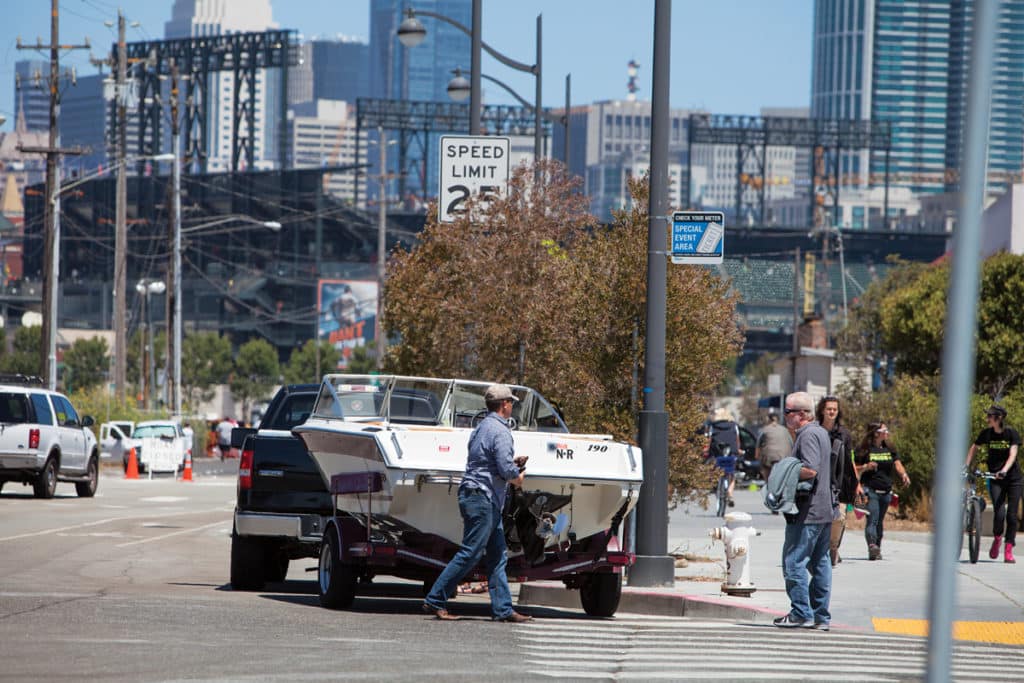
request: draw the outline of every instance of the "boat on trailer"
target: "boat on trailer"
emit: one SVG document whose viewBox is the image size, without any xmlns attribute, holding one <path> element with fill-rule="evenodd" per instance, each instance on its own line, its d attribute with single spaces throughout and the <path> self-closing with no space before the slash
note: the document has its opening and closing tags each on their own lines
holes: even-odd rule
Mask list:
<svg viewBox="0 0 1024 683">
<path fill-rule="evenodd" d="M 456 496 L 465 468 L 469 435 L 487 414 L 483 395 L 490 383 L 470 380 L 383 375 L 326 375 L 310 417 L 292 431 L 304 441 L 334 499 L 335 513 L 324 531 L 319 570 L 321 604 L 338 609 L 351 605 L 360 577 L 389 574 L 431 583 L 458 549 L 464 530 Z M 594 616 L 611 616 L 619 604 L 622 568 L 632 564 L 634 557 L 618 548 L 618 531 L 624 517 L 635 506 L 642 482 L 642 454 L 639 448 L 604 435 L 570 433 L 558 411 L 539 392 L 524 386 L 509 386 L 518 399 L 510 422 L 517 456 L 527 456 L 523 488 L 511 490 L 503 514 L 509 555 L 508 573 L 511 580 L 561 579 L 568 588 L 579 588 L 584 609 Z"/>
</svg>

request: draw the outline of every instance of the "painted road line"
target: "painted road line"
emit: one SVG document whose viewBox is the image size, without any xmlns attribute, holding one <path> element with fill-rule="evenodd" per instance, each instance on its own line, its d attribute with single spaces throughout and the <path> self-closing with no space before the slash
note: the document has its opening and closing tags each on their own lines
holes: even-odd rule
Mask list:
<svg viewBox="0 0 1024 683">
<path fill-rule="evenodd" d="M 206 525 L 182 530 L 162 535 L 119 544 L 115 547 L 121 548 L 150 542 L 163 540 L 184 534 L 196 532 L 227 524 L 222 520 Z"/>
<path fill-rule="evenodd" d="M 955 621 L 953 625 L 953 635 L 956 640 L 1017 645 L 1024 645 L 1024 622 L 993 622 L 971 621 Z M 873 618 L 872 621 L 876 632 L 890 633 L 923 637 L 928 635 L 929 625 L 927 620 Z"/>
<path fill-rule="evenodd" d="M 0 537 L 0 542 L 31 538 L 41 535 L 54 534 L 115 522 L 126 521 L 136 521 L 150 519 L 160 519 L 171 516 L 217 513 L 230 511 L 231 508 L 221 507 L 208 509 L 151 513 L 140 515 L 129 515 L 122 517 L 114 517 L 57 528 L 43 529 L 5 537 Z"/>
</svg>

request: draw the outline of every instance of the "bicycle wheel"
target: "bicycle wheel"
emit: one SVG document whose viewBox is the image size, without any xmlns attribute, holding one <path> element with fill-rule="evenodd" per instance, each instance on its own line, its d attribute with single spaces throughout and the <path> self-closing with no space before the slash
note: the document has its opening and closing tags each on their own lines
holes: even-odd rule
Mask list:
<svg viewBox="0 0 1024 683">
<path fill-rule="evenodd" d="M 728 482 L 727 477 L 723 475 L 719 479 L 716 493 L 717 497 L 717 517 L 724 517 L 727 504 L 728 490 Z"/>
<path fill-rule="evenodd" d="M 977 563 L 979 556 L 981 540 L 980 524 L 982 511 L 981 508 L 981 501 L 977 498 L 971 498 L 970 503 L 967 530 L 969 558 L 972 564 Z"/>
</svg>

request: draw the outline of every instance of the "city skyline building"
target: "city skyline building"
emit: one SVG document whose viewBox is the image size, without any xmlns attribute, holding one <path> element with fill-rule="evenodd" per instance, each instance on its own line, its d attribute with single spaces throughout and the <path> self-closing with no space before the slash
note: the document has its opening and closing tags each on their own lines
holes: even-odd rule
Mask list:
<svg viewBox="0 0 1024 683">
<path fill-rule="evenodd" d="M 955 189 L 962 153 L 971 35 L 974 1 L 965 0 L 816 0 L 814 11 L 811 111 L 814 118 L 890 121 L 894 143 L 887 159 L 884 152 L 851 152 L 840 155 L 840 184 L 865 186 L 881 184 L 887 162 L 891 185 L 909 187 L 916 193 L 936 193 Z M 988 152 L 989 192 L 1003 191 L 1013 177 L 1020 178 L 1024 161 L 1024 69 L 1024 4 L 1003 2 L 998 21 Z"/>
<path fill-rule="evenodd" d="M 279 28 L 273 20 L 270 0 L 175 0 L 172 10 L 172 17 L 165 25 L 165 39 L 212 36 L 244 32 L 256 32 Z M 253 146 L 256 169 L 277 168 L 283 161 L 278 158 L 278 137 L 281 133 L 280 110 L 280 98 L 288 96 L 281 92 L 279 79 L 269 75 L 269 69 L 259 69 L 252 93 L 244 83 L 239 94 L 240 99 L 253 99 L 255 126 Z M 232 72 L 225 71 L 210 77 L 209 93 L 205 93 L 209 103 L 207 162 L 209 171 L 227 170 L 231 168 L 233 124 L 232 115 L 235 97 Z"/>
<path fill-rule="evenodd" d="M 427 17 L 421 18 L 427 31 L 424 41 L 413 49 L 402 46 L 397 37 L 397 30 L 404 17 L 403 10 L 409 5 L 405 0 L 370 0 L 370 29 L 369 64 L 370 96 L 381 99 L 441 102 L 451 102 L 446 88 L 457 67 L 467 74 L 470 66 L 470 36 L 442 21 Z M 408 180 L 406 187 L 410 193 L 422 196 L 437 195 L 439 163 L 436 145 L 430 143 L 426 150 L 417 145 L 410 145 L 405 160 L 405 168 L 398 169 L 398 160 L 389 157 L 389 172 L 402 173 Z M 472 25 L 472 8 L 470 0 L 423 0 L 416 3 L 416 9 L 440 14 L 467 27 Z M 425 179 L 422 188 L 414 186 L 421 176 Z M 376 192 L 372 182 L 367 189 L 373 196 Z"/>
<path fill-rule="evenodd" d="M 296 104 L 293 109 L 294 114 L 289 122 L 290 146 L 292 153 L 291 168 L 317 168 L 331 166 L 345 166 L 365 163 L 367 154 L 366 131 L 361 131 L 358 146 L 354 103 L 336 100 L 319 99 L 309 102 Z M 365 202 L 367 177 L 365 172 L 334 172 L 324 176 L 324 186 L 326 191 L 342 201 L 354 202 L 358 182 L 358 196 Z"/>
<path fill-rule="evenodd" d="M 15 66 L 15 81 L 12 85 L 14 89 L 15 117 L 23 116 L 27 131 L 46 131 L 49 127 L 49 94 L 47 84 L 49 78 L 50 66 L 48 61 L 39 59 L 16 61 Z"/>
</svg>

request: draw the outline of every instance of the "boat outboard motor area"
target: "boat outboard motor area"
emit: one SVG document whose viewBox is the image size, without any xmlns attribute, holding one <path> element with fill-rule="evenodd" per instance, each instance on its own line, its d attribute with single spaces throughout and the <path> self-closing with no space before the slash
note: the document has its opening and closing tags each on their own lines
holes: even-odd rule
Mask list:
<svg viewBox="0 0 1024 683">
<path fill-rule="evenodd" d="M 572 495 L 553 494 L 543 491 L 524 491 L 510 486 L 504 513 L 504 522 L 507 544 L 511 552 L 520 550 L 531 565 L 540 564 L 544 559 L 545 548 L 551 540 L 561 535 L 569 525 L 569 518 L 565 513 L 554 514 L 572 501 Z"/>
</svg>

